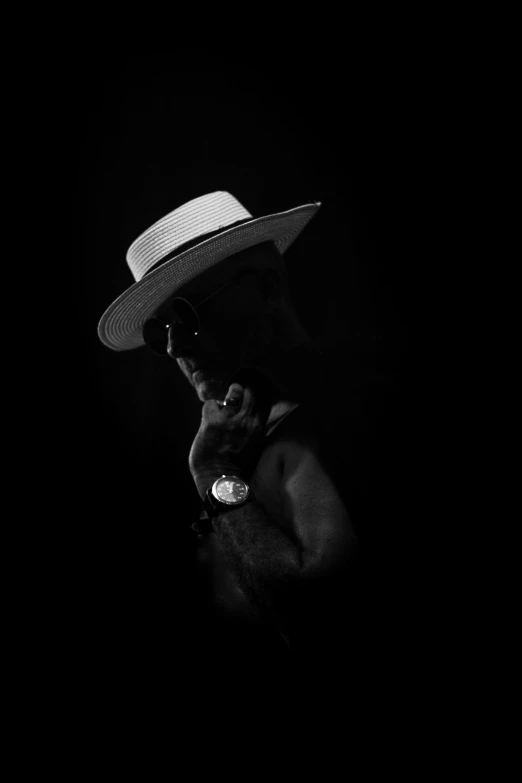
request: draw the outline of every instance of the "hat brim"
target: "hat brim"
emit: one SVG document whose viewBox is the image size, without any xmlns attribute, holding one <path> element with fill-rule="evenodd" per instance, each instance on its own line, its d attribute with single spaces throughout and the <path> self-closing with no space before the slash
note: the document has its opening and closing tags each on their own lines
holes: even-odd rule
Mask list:
<svg viewBox="0 0 522 783">
<path fill-rule="evenodd" d="M 113 350 L 120 351 L 135 349 L 145 345 L 142 334 L 144 324 L 167 298 L 204 271 L 226 258 L 247 248 L 265 241 L 273 241 L 282 255 L 286 251 L 316 213 L 320 206 L 318 202 L 301 206 L 284 212 L 258 218 L 230 229 L 202 242 L 160 265 L 121 294 L 105 311 L 98 324 L 98 335 L 102 343 Z"/>
</svg>

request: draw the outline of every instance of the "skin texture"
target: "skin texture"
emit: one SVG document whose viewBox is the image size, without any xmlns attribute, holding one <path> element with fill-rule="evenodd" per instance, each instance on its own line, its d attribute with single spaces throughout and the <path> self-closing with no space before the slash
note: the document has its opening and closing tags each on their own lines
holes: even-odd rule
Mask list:
<svg viewBox="0 0 522 783">
<path fill-rule="evenodd" d="M 290 645 L 295 629 L 310 621 L 313 606 L 320 607 L 316 613 L 319 617 L 331 582 L 347 571 L 358 547 L 347 509 L 322 462 L 314 433 L 285 427 L 267 448 L 263 435 L 267 421 L 280 401 L 296 399 L 295 376 L 284 361 L 286 352 L 311 340 L 284 296 L 274 269 L 278 261 L 271 250 L 259 245 L 231 258 L 224 267 L 194 281 L 177 293 L 195 305 L 251 264 L 261 267 L 260 273 L 249 273 L 223 290 L 200 309 L 201 329 L 197 340 L 169 341 L 169 353 L 203 404 L 201 424 L 189 455 L 189 467 L 201 499 L 215 480 L 224 473 L 245 476 L 254 492 L 254 500 L 213 517 L 211 534 L 200 537 L 203 550 L 202 559 L 209 563 L 215 575 L 214 593 L 231 611 L 272 624 Z M 228 383 L 231 373 L 245 361 L 266 373 L 275 386 L 274 404 L 263 407 L 257 384 Z M 234 400 L 234 406 L 221 407 L 216 400 Z M 194 372 L 202 364 L 209 365 L 204 372 Z"/>
</svg>

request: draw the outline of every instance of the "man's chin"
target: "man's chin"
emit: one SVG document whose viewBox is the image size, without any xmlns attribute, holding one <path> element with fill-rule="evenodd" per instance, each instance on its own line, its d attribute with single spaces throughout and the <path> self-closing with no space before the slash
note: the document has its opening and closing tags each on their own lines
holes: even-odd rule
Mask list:
<svg viewBox="0 0 522 783">
<path fill-rule="evenodd" d="M 194 384 L 200 401 L 205 402 L 210 399 L 214 399 L 219 400 L 223 399 L 228 389 L 224 387 L 227 376 L 227 372 L 211 373 L 213 374 L 196 373 L 194 377 Z"/>
</svg>

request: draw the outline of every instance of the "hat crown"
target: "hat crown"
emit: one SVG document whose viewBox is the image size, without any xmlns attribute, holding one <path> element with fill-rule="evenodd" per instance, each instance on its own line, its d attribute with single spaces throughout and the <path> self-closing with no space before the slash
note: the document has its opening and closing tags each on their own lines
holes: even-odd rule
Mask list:
<svg viewBox="0 0 522 783">
<path fill-rule="evenodd" d="M 171 212 L 151 226 L 134 241 L 128 249 L 126 260 L 136 282 L 140 281 L 148 271 L 164 258 L 183 245 L 209 233 L 222 229 L 241 220 L 249 219 L 253 217 L 235 197 L 226 191 L 217 191 L 193 199 Z"/>
</svg>

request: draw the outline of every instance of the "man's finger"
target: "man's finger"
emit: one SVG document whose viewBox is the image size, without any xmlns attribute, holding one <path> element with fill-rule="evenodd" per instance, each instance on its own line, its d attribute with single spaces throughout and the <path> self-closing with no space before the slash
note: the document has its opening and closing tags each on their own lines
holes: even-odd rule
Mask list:
<svg viewBox="0 0 522 783">
<path fill-rule="evenodd" d="M 243 400 L 243 387 L 237 383 L 233 383 L 229 388 L 224 401 L 227 407 L 229 406 L 234 407 L 240 407 Z"/>
<path fill-rule="evenodd" d="M 250 386 L 245 386 L 244 393 L 243 397 L 244 407 L 246 411 L 251 412 L 255 409 L 256 405 L 256 398 L 253 390 Z"/>
</svg>

